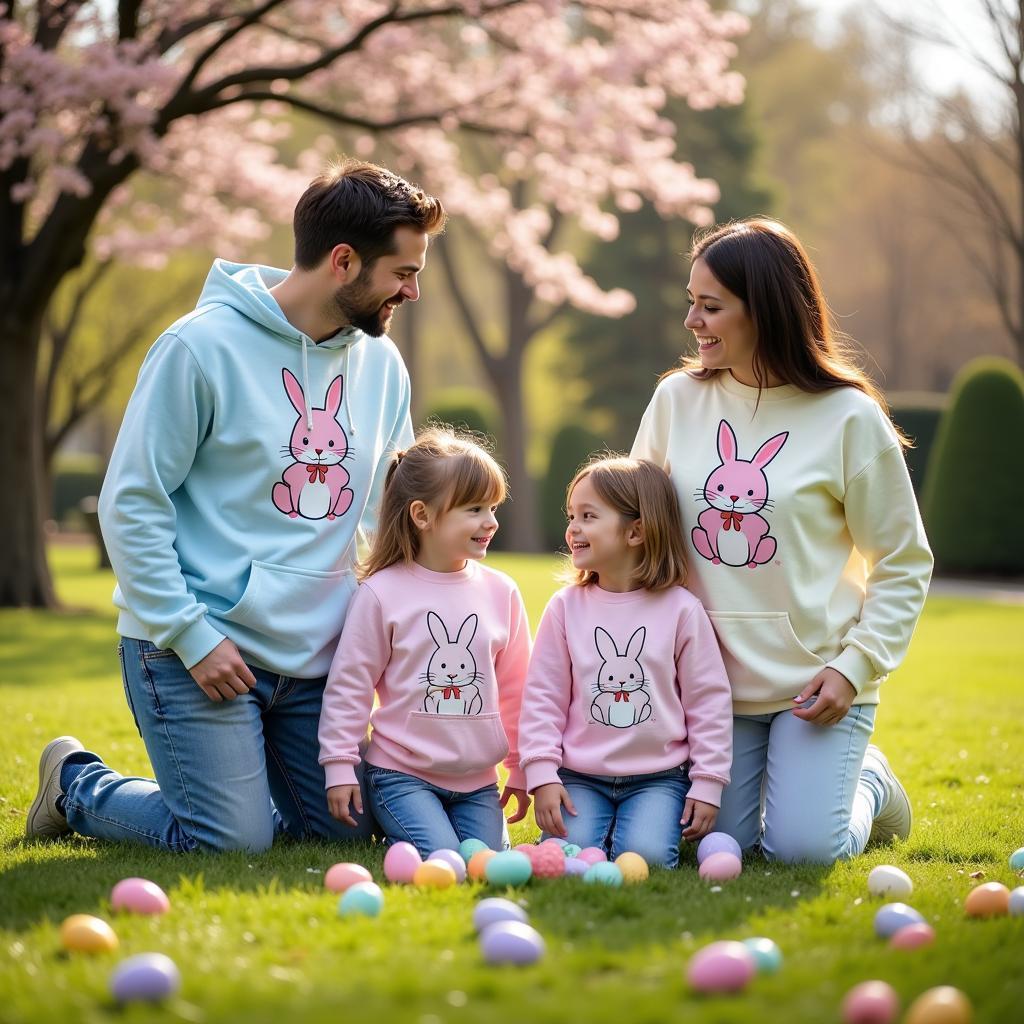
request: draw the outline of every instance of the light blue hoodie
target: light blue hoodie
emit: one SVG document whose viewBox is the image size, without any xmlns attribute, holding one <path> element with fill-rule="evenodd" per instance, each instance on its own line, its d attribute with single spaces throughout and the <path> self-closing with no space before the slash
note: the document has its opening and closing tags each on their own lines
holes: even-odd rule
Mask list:
<svg viewBox="0 0 1024 1024">
<path fill-rule="evenodd" d="M 103 534 L 118 581 L 113 600 L 120 609 L 119 633 L 173 650 L 190 668 L 228 636 L 250 662 L 285 675 L 308 678 L 326 675 L 356 583 L 352 571 L 358 532 L 372 528 L 390 454 L 412 443 L 409 376 L 393 343 L 350 327 L 318 345 L 290 324 L 268 289 L 286 276 L 285 270 L 215 261 L 196 309 L 172 325 L 148 352 L 124 417 L 100 496 L 99 511 Z"/>
</svg>

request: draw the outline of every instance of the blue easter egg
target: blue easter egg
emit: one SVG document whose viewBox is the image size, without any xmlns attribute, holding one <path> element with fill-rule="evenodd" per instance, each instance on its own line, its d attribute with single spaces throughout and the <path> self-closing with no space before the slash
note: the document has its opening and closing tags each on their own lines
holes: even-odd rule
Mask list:
<svg viewBox="0 0 1024 1024">
<path fill-rule="evenodd" d="M 354 916 L 377 917 L 382 909 L 384 900 L 383 893 L 379 886 L 373 882 L 361 882 L 353 885 L 347 889 L 340 899 L 338 905 L 338 912 L 340 916 Z"/>
<path fill-rule="evenodd" d="M 459 845 L 458 852 L 467 865 L 472 856 L 476 853 L 489 849 L 485 842 L 476 838 L 469 838 L 462 841 Z"/>
<path fill-rule="evenodd" d="M 1024 870 L 1024 846 L 1012 852 L 1009 859 L 1009 864 L 1012 870 L 1017 871 Z"/>
<path fill-rule="evenodd" d="M 738 842 L 729 834 L 722 832 L 710 832 L 700 842 L 697 849 L 697 860 L 699 866 L 709 856 L 715 853 L 724 852 L 730 853 L 742 860 L 742 851 Z"/>
<path fill-rule="evenodd" d="M 110 977 L 110 991 L 117 1001 L 123 1003 L 140 1001 L 155 1002 L 162 1000 L 176 993 L 181 986 L 181 977 L 179 969 L 169 957 L 160 953 L 144 953 L 130 957 L 119 964 Z"/>
<path fill-rule="evenodd" d="M 623 885 L 623 876 L 620 868 L 614 862 L 600 861 L 591 865 L 583 876 L 584 882 L 590 884 L 602 884 L 608 886 L 617 887 Z"/>
<path fill-rule="evenodd" d="M 480 946 L 486 960 L 492 964 L 513 964 L 522 965 L 531 964 L 538 960 L 545 952 L 545 943 L 539 933 L 529 925 L 518 921 L 500 921 L 486 928 L 480 936 Z"/>
<path fill-rule="evenodd" d="M 582 848 L 576 844 L 566 843 L 563 847 L 563 853 L 568 858 L 573 857 L 577 857 Z"/>
<path fill-rule="evenodd" d="M 917 910 L 903 903 L 891 903 L 885 905 L 878 910 L 874 918 L 874 926 L 876 935 L 882 938 L 889 938 L 901 928 L 911 924 L 924 923 L 924 918 Z"/>
<path fill-rule="evenodd" d="M 529 857 L 524 853 L 517 851 L 505 851 L 496 854 L 486 862 L 485 873 L 487 879 L 491 884 L 517 886 L 525 884 L 530 878 L 532 874 L 532 865 Z"/>
<path fill-rule="evenodd" d="M 512 901 L 501 898 L 488 898 L 479 902 L 473 911 L 473 924 L 477 932 L 481 932 L 492 925 L 502 921 L 516 921 L 527 924 L 527 916 L 522 907 Z"/>
<path fill-rule="evenodd" d="M 1024 916 L 1024 886 L 1012 889 L 1009 899 L 1008 911 L 1011 916 Z"/>
<path fill-rule="evenodd" d="M 779 970 L 782 964 L 782 954 L 778 946 L 773 940 L 763 937 L 754 937 L 742 941 L 753 956 L 759 973 L 764 974 L 774 974 Z"/>
</svg>

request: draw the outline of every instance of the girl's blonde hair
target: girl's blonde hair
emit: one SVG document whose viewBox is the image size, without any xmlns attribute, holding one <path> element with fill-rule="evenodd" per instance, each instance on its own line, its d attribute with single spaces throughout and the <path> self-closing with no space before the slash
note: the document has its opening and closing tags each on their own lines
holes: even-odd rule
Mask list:
<svg viewBox="0 0 1024 1024">
<path fill-rule="evenodd" d="M 566 509 L 574 489 L 582 479 L 589 478 L 599 497 L 619 513 L 627 524 L 639 520 L 644 530 L 640 561 L 633 578 L 642 588 L 656 591 L 685 584 L 687 569 L 683 538 L 682 519 L 676 492 L 668 475 L 664 470 L 648 460 L 614 456 L 600 456 L 593 459 L 578 471 L 566 490 Z M 584 586 L 597 581 L 597 574 L 591 570 L 577 570 L 570 565 L 566 578 L 569 583 Z"/>
<path fill-rule="evenodd" d="M 398 562 L 408 563 L 414 560 L 420 549 L 419 531 L 412 521 L 409 508 L 414 500 L 422 501 L 440 516 L 454 507 L 473 504 L 499 504 L 505 500 L 507 488 L 504 472 L 484 446 L 481 438 L 458 432 L 448 424 L 432 424 L 419 433 L 412 447 L 395 453 L 386 475 L 377 529 L 373 537 L 369 554 L 357 567 L 357 579 L 362 580 Z"/>
</svg>

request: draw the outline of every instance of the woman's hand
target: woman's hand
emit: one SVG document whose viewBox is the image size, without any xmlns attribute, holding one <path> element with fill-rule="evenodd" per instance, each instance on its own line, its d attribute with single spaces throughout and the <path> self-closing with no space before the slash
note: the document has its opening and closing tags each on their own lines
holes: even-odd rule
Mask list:
<svg viewBox="0 0 1024 1024">
<path fill-rule="evenodd" d="M 841 721 L 847 714 L 857 693 L 856 689 L 843 674 L 829 666 L 820 671 L 814 678 L 794 700 L 794 704 L 802 704 L 817 694 L 817 698 L 811 707 L 794 709 L 793 714 L 797 717 L 817 725 L 832 726 Z"/>
<path fill-rule="evenodd" d="M 558 783 L 551 783 L 539 787 L 533 792 L 535 820 L 543 831 L 560 838 L 568 838 L 561 811 L 562 804 L 571 815 L 576 816 L 577 812 L 565 787 Z"/>
<path fill-rule="evenodd" d="M 507 819 L 508 823 L 515 823 L 525 818 L 530 805 L 530 798 L 527 792 L 524 788 L 515 788 L 510 786 L 506 786 L 500 798 L 500 806 L 504 809 L 513 797 L 516 799 L 517 807 L 515 813 Z"/>
<path fill-rule="evenodd" d="M 207 655 L 192 667 L 189 671 L 196 683 L 211 701 L 218 702 L 235 699 L 239 695 L 247 693 L 257 685 L 257 681 L 231 639 L 225 638 Z"/>
</svg>

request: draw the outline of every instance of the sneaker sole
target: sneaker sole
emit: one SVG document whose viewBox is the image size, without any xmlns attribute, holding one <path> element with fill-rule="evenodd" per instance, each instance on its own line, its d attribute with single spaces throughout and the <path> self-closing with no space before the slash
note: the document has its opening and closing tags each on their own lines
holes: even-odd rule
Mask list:
<svg viewBox="0 0 1024 1024">
<path fill-rule="evenodd" d="M 66 754 L 54 763 L 53 755 L 58 745 L 68 742 L 78 742 L 73 736 L 61 736 L 49 742 L 41 753 L 38 770 L 38 787 L 37 794 L 28 812 L 26 820 L 26 838 L 54 838 L 72 831 L 66 824 L 63 828 L 52 823 L 52 817 L 46 806 L 46 798 L 49 779 Z M 36 826 L 36 820 L 41 812 L 47 820 Z M 81 749 L 80 744 L 77 749 Z"/>
</svg>

